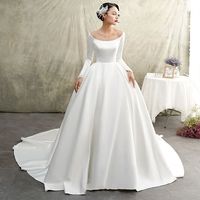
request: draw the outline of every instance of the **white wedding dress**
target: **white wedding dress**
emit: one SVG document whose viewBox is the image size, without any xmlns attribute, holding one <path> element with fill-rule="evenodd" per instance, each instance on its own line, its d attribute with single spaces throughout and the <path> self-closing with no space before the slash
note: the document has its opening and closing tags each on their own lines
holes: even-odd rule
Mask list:
<svg viewBox="0 0 200 200">
<path fill-rule="evenodd" d="M 77 93 L 73 92 L 60 127 L 35 134 L 29 137 L 23 137 L 21 142 L 13 146 L 15 159 L 22 170 L 26 170 L 33 178 L 43 183 L 45 191 L 52 190 L 64 190 L 65 193 L 72 194 L 86 194 L 86 190 L 109 189 L 132 189 L 138 191 L 171 183 L 179 177 L 184 177 L 184 168 L 182 162 L 177 153 L 161 136 L 156 134 L 150 118 L 141 92 L 136 81 L 134 86 L 128 79 L 126 70 L 131 70 L 124 61 L 122 57 L 125 35 L 124 31 L 121 36 L 116 39 L 110 40 L 100 40 L 95 38 L 89 33 L 88 38 L 87 57 L 79 75 L 83 77 L 83 81 Z M 92 62 L 95 55 L 96 61 Z"/>
</svg>

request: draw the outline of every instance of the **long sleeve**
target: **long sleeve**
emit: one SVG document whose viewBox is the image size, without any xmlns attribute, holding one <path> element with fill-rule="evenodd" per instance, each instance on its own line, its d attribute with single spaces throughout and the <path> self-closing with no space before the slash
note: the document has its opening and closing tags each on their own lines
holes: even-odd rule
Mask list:
<svg viewBox="0 0 200 200">
<path fill-rule="evenodd" d="M 84 77 L 86 74 L 87 69 L 89 68 L 93 59 L 94 51 L 92 40 L 93 39 L 89 36 L 91 35 L 88 35 L 87 42 L 87 56 L 84 63 L 82 68 L 78 76 L 79 77 Z"/>
<path fill-rule="evenodd" d="M 119 46 L 117 54 L 117 62 L 119 62 L 123 68 L 127 71 L 133 71 L 125 62 L 122 57 L 124 44 L 125 38 L 125 33 L 123 33 L 122 37 L 121 37 Z"/>
</svg>

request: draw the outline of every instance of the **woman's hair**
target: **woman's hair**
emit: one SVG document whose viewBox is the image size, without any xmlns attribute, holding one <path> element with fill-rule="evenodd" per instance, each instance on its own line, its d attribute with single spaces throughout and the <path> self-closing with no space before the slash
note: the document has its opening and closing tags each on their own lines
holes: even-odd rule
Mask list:
<svg viewBox="0 0 200 200">
<path fill-rule="evenodd" d="M 104 13 L 108 13 L 107 12 L 110 8 L 114 6 L 115 7 L 118 9 L 119 12 L 119 6 L 118 5 L 114 3 L 106 2 L 107 3 L 103 3 L 100 7 L 99 9 L 96 13 L 98 18 L 102 21 L 104 20 L 103 15 Z"/>
</svg>

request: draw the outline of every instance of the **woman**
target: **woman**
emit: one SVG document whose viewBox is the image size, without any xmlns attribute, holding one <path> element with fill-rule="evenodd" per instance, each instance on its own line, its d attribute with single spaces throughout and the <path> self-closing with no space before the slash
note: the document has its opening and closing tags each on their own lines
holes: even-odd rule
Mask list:
<svg viewBox="0 0 200 200">
<path fill-rule="evenodd" d="M 131 68 L 124 62 L 122 55 L 125 36 L 124 32 L 112 27 L 118 22 L 119 14 L 119 5 L 112 3 L 103 3 L 97 12 L 98 17 L 103 23 L 101 28 L 88 34 L 88 40 L 87 57 L 79 76 L 75 82 L 74 89 L 62 122 L 60 128 L 38 133 L 30 137 L 22 138 L 23 141 L 13 147 L 16 160 L 20 167 L 25 170 L 34 178 L 44 184 L 45 190 L 64 190 L 65 193 L 72 194 L 85 194 L 86 190 L 109 189 L 129 189 L 138 191 L 153 187 L 164 185 L 175 181 L 179 177 L 184 177 L 184 169 L 181 161 L 175 150 L 164 140 L 160 136 L 156 134 L 150 118 L 142 95 Z M 96 57 L 96 62 L 92 63 L 94 56 Z"/>
</svg>

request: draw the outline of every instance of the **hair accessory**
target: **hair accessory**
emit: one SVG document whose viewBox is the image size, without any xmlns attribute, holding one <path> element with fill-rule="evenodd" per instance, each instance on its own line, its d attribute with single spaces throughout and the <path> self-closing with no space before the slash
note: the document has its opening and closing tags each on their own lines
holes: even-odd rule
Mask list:
<svg viewBox="0 0 200 200">
<path fill-rule="evenodd" d="M 108 5 L 104 7 L 102 6 L 97 12 L 102 15 L 102 14 L 106 13 L 108 9 Z"/>
</svg>

